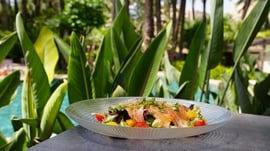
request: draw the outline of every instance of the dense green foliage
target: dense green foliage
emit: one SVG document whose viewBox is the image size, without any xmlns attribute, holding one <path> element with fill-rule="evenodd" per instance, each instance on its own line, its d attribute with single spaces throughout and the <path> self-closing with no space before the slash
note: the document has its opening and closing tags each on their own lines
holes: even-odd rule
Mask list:
<svg viewBox="0 0 270 151">
<path fill-rule="evenodd" d="M 99 27 L 105 24 L 105 17 L 103 13 L 104 7 L 104 2 L 101 0 L 72 0 L 67 3 L 65 8 L 61 16 L 61 23 L 62 27 L 60 28 L 63 28 L 67 29 L 70 34 L 72 30 L 78 34 L 82 34 L 85 35 L 95 27 Z"/>
</svg>

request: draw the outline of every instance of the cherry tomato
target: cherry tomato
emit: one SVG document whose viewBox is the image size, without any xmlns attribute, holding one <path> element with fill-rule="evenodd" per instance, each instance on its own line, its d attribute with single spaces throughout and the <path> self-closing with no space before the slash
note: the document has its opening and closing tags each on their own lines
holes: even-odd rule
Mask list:
<svg viewBox="0 0 270 151">
<path fill-rule="evenodd" d="M 104 120 L 104 115 L 100 114 L 101 113 L 96 113 L 95 116 L 98 121 L 101 122 Z"/>
<path fill-rule="evenodd" d="M 205 126 L 206 124 L 205 120 L 201 119 L 194 122 L 194 124 L 195 128 L 197 126 Z"/>
<path fill-rule="evenodd" d="M 149 127 L 147 123 L 145 122 L 136 122 L 135 127 L 145 128 Z"/>
</svg>

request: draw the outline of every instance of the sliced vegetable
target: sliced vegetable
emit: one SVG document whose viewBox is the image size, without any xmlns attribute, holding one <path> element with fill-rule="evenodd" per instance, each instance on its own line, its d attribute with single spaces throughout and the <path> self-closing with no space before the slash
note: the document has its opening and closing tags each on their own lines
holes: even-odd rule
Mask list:
<svg viewBox="0 0 270 151">
<path fill-rule="evenodd" d="M 194 125 L 195 127 L 200 126 L 205 126 L 206 124 L 205 120 L 203 119 L 201 119 L 196 121 L 195 120 Z"/>
<path fill-rule="evenodd" d="M 128 119 L 127 121 L 126 119 L 126 124 L 131 127 L 134 127 L 136 123 L 136 121 L 132 119 Z"/>
<path fill-rule="evenodd" d="M 98 121 L 101 122 L 103 121 L 105 117 L 103 117 L 105 116 L 99 113 L 96 113 L 95 116 Z"/>
<path fill-rule="evenodd" d="M 147 123 L 145 122 L 136 122 L 135 127 L 145 128 L 149 127 Z"/>
</svg>

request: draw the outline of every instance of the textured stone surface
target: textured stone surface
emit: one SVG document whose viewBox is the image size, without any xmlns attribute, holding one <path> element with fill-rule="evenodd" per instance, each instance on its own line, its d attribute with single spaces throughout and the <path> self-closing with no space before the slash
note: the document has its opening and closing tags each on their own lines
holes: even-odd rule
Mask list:
<svg viewBox="0 0 270 151">
<path fill-rule="evenodd" d="M 141 140 L 127 139 L 113 138 L 101 135 L 90 131 L 80 126 L 78 126 L 61 134 L 30 148 L 29 151 L 75 151 L 89 151 L 93 150 L 102 151 L 122 150 L 126 151 L 131 150 L 164 151 L 169 150 L 194 151 L 201 150 L 214 151 L 219 150 L 252 151 L 254 150 L 259 151 L 270 150 L 270 117 L 253 115 L 245 114 L 234 114 L 232 120 L 220 128 L 208 133 L 194 137 L 174 139 L 148 140 Z"/>
</svg>

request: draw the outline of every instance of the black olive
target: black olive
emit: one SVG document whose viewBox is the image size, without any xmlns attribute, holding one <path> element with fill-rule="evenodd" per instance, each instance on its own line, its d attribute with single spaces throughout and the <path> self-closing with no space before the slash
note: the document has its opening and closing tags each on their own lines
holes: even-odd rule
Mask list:
<svg viewBox="0 0 270 151">
<path fill-rule="evenodd" d="M 190 111 L 191 110 L 194 108 L 194 104 L 191 104 L 189 107 Z"/>
<path fill-rule="evenodd" d="M 143 114 L 145 121 L 147 119 L 150 114 L 148 110 L 144 110 Z"/>
</svg>

